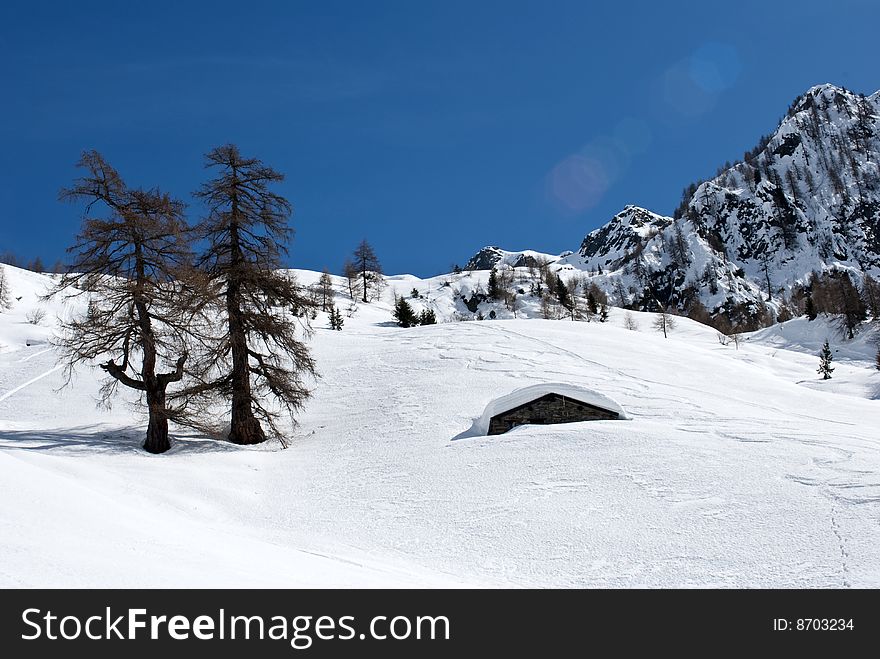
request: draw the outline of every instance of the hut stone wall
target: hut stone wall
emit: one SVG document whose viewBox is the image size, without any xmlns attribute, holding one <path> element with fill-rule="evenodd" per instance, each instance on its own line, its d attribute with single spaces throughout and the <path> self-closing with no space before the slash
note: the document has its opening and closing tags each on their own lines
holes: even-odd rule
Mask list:
<svg viewBox="0 0 880 659">
<path fill-rule="evenodd" d="M 489 435 L 501 434 L 519 425 L 530 424 L 549 424 L 579 422 L 585 421 L 619 419 L 618 413 L 578 401 L 569 397 L 551 393 L 519 406 L 496 415 L 491 418 L 488 431 Z"/>
</svg>

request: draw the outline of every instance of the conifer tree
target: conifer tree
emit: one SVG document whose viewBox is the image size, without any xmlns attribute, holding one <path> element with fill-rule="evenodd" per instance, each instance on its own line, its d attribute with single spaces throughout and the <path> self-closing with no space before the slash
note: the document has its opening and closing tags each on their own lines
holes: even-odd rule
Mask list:
<svg viewBox="0 0 880 659">
<path fill-rule="evenodd" d="M 168 386 L 182 380 L 188 356 L 186 346 L 196 305 L 182 281 L 190 263 L 182 203 L 157 190 L 130 189 L 115 169 L 96 151 L 85 152 L 77 165 L 86 173 L 70 188 L 61 191 L 61 200 L 87 203 L 83 225 L 70 252 L 73 258 L 70 269 L 45 297 L 88 297 L 86 310 L 63 321 L 57 344 L 69 383 L 75 366 L 106 360 L 97 364 L 109 377 L 101 389 L 102 401 L 107 407 L 120 384 L 143 394 L 149 418 L 144 448 L 154 454 L 169 450 L 168 419 L 182 420 L 180 410 L 172 410 L 168 404 Z M 162 372 L 163 363 L 169 370 Z"/>
<path fill-rule="evenodd" d="M 335 295 L 332 279 L 328 271 L 324 269 L 317 283 L 317 290 L 321 300 L 321 310 L 327 312 L 335 305 L 333 303 Z"/>
<path fill-rule="evenodd" d="M 555 290 L 556 296 L 560 304 L 567 309 L 572 309 L 572 304 L 571 294 L 567 285 L 563 281 L 559 275 L 556 275 Z"/>
<path fill-rule="evenodd" d="M 256 158 L 245 158 L 234 144 L 215 148 L 206 155 L 206 167 L 217 174 L 194 195 L 205 203 L 207 214 L 196 228 L 196 234 L 207 246 L 198 263 L 211 281 L 214 302 L 222 319 L 217 332 L 206 341 L 199 365 L 210 371 L 192 395 L 212 395 L 231 401 L 230 441 L 239 444 L 253 444 L 265 441 L 266 437 L 261 421 L 279 438 L 283 437 L 276 423 L 282 410 L 292 417 L 310 394 L 303 379 L 315 375 L 315 365 L 304 339 L 309 331 L 307 319 L 313 305 L 290 274 L 280 271 L 281 259 L 292 233 L 289 223 L 291 205 L 285 198 L 270 189 L 285 177 Z"/>
<path fill-rule="evenodd" d="M 495 300 L 499 299 L 501 296 L 501 291 L 498 280 L 498 276 L 496 268 L 493 267 L 490 272 L 488 282 L 488 287 L 487 294 L 490 299 Z"/>
<path fill-rule="evenodd" d="M 343 275 L 347 281 L 349 291 L 349 295 L 353 302 L 357 296 L 359 291 L 360 274 L 353 262 L 347 259 L 343 265 Z"/>
<path fill-rule="evenodd" d="M 361 278 L 362 282 L 362 302 L 367 304 L 369 287 L 370 283 L 375 283 L 378 287 L 382 271 L 381 265 L 371 245 L 364 239 L 358 246 L 353 254 L 354 258 L 353 265 Z"/>
<path fill-rule="evenodd" d="M 663 331 L 664 338 L 668 338 L 668 331 L 672 330 L 675 326 L 675 322 L 671 313 L 670 313 L 668 309 L 658 313 L 653 323 L 653 327 L 658 331 Z"/>
<path fill-rule="evenodd" d="M 833 360 L 833 356 L 828 341 L 826 340 L 819 355 L 820 359 L 820 365 L 817 371 L 817 373 L 823 376 L 823 380 L 831 379 L 831 373 L 835 370 L 831 365 Z"/>
<path fill-rule="evenodd" d="M 435 312 L 431 309 L 423 309 L 419 316 L 419 325 L 429 325 L 436 324 L 436 317 Z"/>
<path fill-rule="evenodd" d="M 805 314 L 809 321 L 813 321 L 817 318 L 817 314 L 811 293 L 808 289 L 805 300 Z"/>
<path fill-rule="evenodd" d="M 330 309 L 330 313 L 329 317 L 330 327 L 333 330 L 341 331 L 344 324 L 344 320 L 341 313 L 334 304 Z"/>
<path fill-rule="evenodd" d="M 418 325 L 419 319 L 412 307 L 404 297 L 399 297 L 395 305 L 393 315 L 399 326 L 406 328 Z"/>
</svg>

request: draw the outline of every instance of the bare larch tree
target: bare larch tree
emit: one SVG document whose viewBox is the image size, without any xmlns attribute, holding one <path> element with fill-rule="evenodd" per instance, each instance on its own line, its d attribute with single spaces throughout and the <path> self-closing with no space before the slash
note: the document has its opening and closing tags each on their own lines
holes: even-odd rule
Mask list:
<svg viewBox="0 0 880 659">
<path fill-rule="evenodd" d="M 665 308 L 657 313 L 653 322 L 653 327 L 658 331 L 662 331 L 664 338 L 668 338 L 668 332 L 673 329 L 674 329 L 676 324 L 673 316 L 669 308 Z"/>
<path fill-rule="evenodd" d="M 307 314 L 312 305 L 292 275 L 278 270 L 292 233 L 288 223 L 292 210 L 290 202 L 269 188 L 283 180 L 283 175 L 256 159 L 243 157 L 236 146 L 230 144 L 216 148 L 206 155 L 206 167 L 217 174 L 194 194 L 205 204 L 207 214 L 196 228 L 196 235 L 207 244 L 197 263 L 214 284 L 213 290 L 221 317 L 220 330 L 209 340 L 198 359 L 203 368 L 194 368 L 197 372 L 210 373 L 193 392 L 198 395 L 215 396 L 231 401 L 230 441 L 239 444 L 253 444 L 265 441 L 266 437 L 261 421 L 266 423 L 274 435 L 284 441 L 276 422 L 280 413 L 286 410 L 292 418 L 310 394 L 303 378 L 315 375 L 315 364 L 303 339 L 309 332 Z"/>
<path fill-rule="evenodd" d="M 179 283 L 180 275 L 190 262 L 190 254 L 185 237 L 184 204 L 157 190 L 129 189 L 116 170 L 96 151 L 83 153 L 78 165 L 86 173 L 60 194 L 62 200 L 87 202 L 82 227 L 74 245 L 68 251 L 72 256 L 70 268 L 47 295 L 66 298 L 84 296 L 89 300 L 83 311 L 63 320 L 57 344 L 66 367 L 68 384 L 75 366 L 110 357 L 99 365 L 110 377 L 102 388 L 102 400 L 108 406 L 119 384 L 141 392 L 146 400 L 148 424 L 144 448 L 151 453 L 161 453 L 169 449 L 168 422 L 173 413 L 166 404 L 166 391 L 169 385 L 182 379 L 187 358 L 184 341 L 187 331 L 189 305 Z M 158 373 L 162 363 L 168 363 L 170 370 Z M 101 217 L 93 215 L 99 208 Z"/>
<path fill-rule="evenodd" d="M 380 263 L 371 245 L 364 239 L 358 246 L 354 252 L 354 266 L 360 274 L 362 279 L 362 302 L 368 303 L 368 282 L 376 280 L 380 276 L 382 271 Z"/>
<path fill-rule="evenodd" d="M 324 269 L 317 283 L 317 291 L 321 301 L 321 310 L 328 313 L 334 306 L 334 301 L 335 293 L 333 287 L 333 281 L 327 269 Z"/>
</svg>

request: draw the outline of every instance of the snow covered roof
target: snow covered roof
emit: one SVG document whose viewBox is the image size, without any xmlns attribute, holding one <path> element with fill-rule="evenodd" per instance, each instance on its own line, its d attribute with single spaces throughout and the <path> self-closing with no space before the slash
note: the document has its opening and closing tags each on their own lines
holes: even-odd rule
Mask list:
<svg viewBox="0 0 880 659">
<path fill-rule="evenodd" d="M 477 424 L 477 430 L 483 434 L 487 433 L 492 417 L 515 408 L 546 395 L 553 393 L 617 413 L 620 419 L 630 419 L 621 405 L 611 398 L 591 389 L 567 383 L 555 383 L 551 382 L 532 385 L 515 390 L 509 394 L 495 399 L 489 402 Z"/>
</svg>

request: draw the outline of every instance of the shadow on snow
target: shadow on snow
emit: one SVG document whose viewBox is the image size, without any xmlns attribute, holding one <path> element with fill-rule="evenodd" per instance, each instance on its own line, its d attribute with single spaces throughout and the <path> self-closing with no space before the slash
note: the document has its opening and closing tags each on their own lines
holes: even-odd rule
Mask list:
<svg viewBox="0 0 880 659">
<path fill-rule="evenodd" d="M 142 448 L 145 437 L 143 430 L 124 428 L 107 428 L 96 424 L 76 427 L 47 430 L 38 429 L 20 430 L 0 430 L 0 449 L 11 449 L 33 451 L 52 451 L 71 455 L 100 453 L 152 455 Z M 170 450 L 155 457 L 186 454 L 212 453 L 241 450 L 244 448 L 222 440 L 217 440 L 193 433 L 171 433 L 172 446 Z"/>
</svg>

